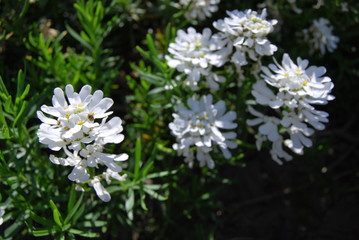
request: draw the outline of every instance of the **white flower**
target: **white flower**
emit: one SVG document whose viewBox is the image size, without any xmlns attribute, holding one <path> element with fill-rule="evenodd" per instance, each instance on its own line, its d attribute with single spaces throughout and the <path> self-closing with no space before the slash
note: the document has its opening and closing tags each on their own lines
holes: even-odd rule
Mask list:
<svg viewBox="0 0 359 240">
<path fill-rule="evenodd" d="M 308 61 L 298 58 L 296 64 L 291 60 L 287 53 L 283 55 L 282 65 L 275 61 L 275 64 L 271 64 L 267 67 L 262 67 L 263 74 L 260 76 L 265 80 L 258 80 L 253 86 L 252 94 L 259 105 L 270 107 L 274 111 L 270 116 L 260 113 L 250 106 L 248 108 L 249 112 L 257 118 L 247 120 L 247 125 L 252 126 L 259 125 L 256 144 L 258 149 L 260 149 L 262 142 L 268 140 L 272 142 L 271 157 L 280 164 L 282 163 L 281 159 L 288 160 L 293 158 L 283 150 L 283 144 L 297 154 L 303 154 L 304 147 L 312 147 L 312 142 L 309 137 L 314 134 L 314 129 L 321 130 L 325 129 L 324 123 L 328 122 L 328 113 L 321 111 L 315 109 L 314 105 L 319 104 L 323 105 L 334 99 L 330 93 L 334 85 L 329 77 L 323 76 L 327 70 L 324 67 L 308 66 Z"/>
<path fill-rule="evenodd" d="M 107 122 L 106 123 L 107 118 L 104 118 L 99 126 L 95 127 L 91 133 L 89 134 L 91 135 L 104 144 L 109 143 L 119 143 L 123 141 L 125 135 L 121 134 L 122 130 L 123 132 L 122 121 L 119 117 L 115 117 L 113 118 Z"/>
<path fill-rule="evenodd" d="M 220 101 L 213 105 L 212 103 L 213 99 L 212 95 L 201 96 L 201 99 L 198 101 L 193 98 L 187 99 L 187 104 L 190 108 L 180 105 L 177 106 L 178 113 L 173 114 L 174 120 L 169 126 L 171 132 L 177 139 L 177 143 L 173 145 L 173 148 L 178 151 L 179 155 L 183 155 L 186 161 L 191 167 L 195 158 L 191 147 L 194 146 L 197 152 L 196 157 L 199 162 L 201 167 L 206 165 L 210 168 L 214 168 L 214 163 L 209 153 L 212 151 L 214 145 L 218 145 L 220 148 L 225 158 L 230 158 L 231 154 L 229 150 L 237 147 L 237 144 L 232 140 L 236 138 L 236 132 L 225 132 L 219 129 L 233 129 L 237 127 L 237 124 L 233 122 L 236 118 L 236 113 L 232 111 L 225 113 L 226 109 L 224 101 Z"/>
<path fill-rule="evenodd" d="M 93 180 L 90 181 L 89 186 L 93 187 L 97 195 L 101 200 L 105 202 L 109 202 L 111 200 L 111 196 L 110 195 L 102 185 L 99 177 L 95 176 Z"/>
<path fill-rule="evenodd" d="M 5 214 L 5 208 L 1 207 L 0 208 L 0 225 L 2 225 L 2 224 L 4 220 L 3 221 L 3 217 Z"/>
<path fill-rule="evenodd" d="M 193 23 L 195 23 L 197 19 L 198 20 L 204 20 L 208 17 L 211 17 L 214 12 L 218 11 L 218 6 L 217 6 L 220 2 L 220 0 L 181 0 L 177 3 L 171 4 L 174 6 L 180 9 L 188 8 L 185 13 L 184 15 L 187 20 Z"/>
<path fill-rule="evenodd" d="M 178 30 L 176 40 L 175 38 L 175 43 L 170 43 L 168 50 L 171 56 L 166 55 L 166 58 L 170 67 L 175 68 L 180 72 L 184 72 L 186 75 L 186 85 L 195 90 L 198 86 L 201 76 L 206 76 L 208 86 L 213 89 L 218 89 L 219 86 L 217 82 L 222 82 L 225 80 L 223 76 L 219 76 L 212 72 L 211 71 L 212 67 L 215 66 L 220 67 L 227 61 L 227 57 L 230 51 L 228 48 L 223 47 L 222 39 L 213 37 L 210 28 L 205 28 L 202 33 L 197 33 L 194 28 L 190 27 L 186 32 L 182 30 Z"/>
<path fill-rule="evenodd" d="M 260 57 L 265 55 L 268 56 L 272 55 L 277 49 L 276 45 L 271 44 L 267 37 L 267 35 L 273 31 L 273 27 L 277 22 L 277 20 L 266 20 L 267 13 L 265 8 L 260 15 L 255 11 L 248 9 L 244 11 L 233 10 L 235 11 L 227 11 L 228 17 L 217 21 L 213 23 L 215 28 L 222 32 L 222 39 L 226 39 L 227 43 L 227 46 L 235 46 L 235 51 L 232 56 L 231 61 L 241 66 L 248 64 L 247 56 L 252 60 L 256 62 L 259 61 Z"/>
<path fill-rule="evenodd" d="M 272 86 L 278 88 L 279 92 L 284 92 L 292 95 L 300 104 L 303 101 L 309 103 L 322 104 L 326 104 L 328 100 L 332 100 L 333 96 L 329 94 L 331 90 L 334 86 L 329 77 L 323 76 L 327 70 L 324 67 L 308 66 L 309 62 L 298 57 L 296 65 L 290 58 L 288 54 L 283 55 L 282 65 L 281 65 L 275 61 L 275 65 L 271 64 L 267 67 L 262 67 L 263 74 L 262 76 L 267 83 Z"/>
<path fill-rule="evenodd" d="M 103 175 L 105 179 L 108 184 L 111 183 L 111 178 L 113 178 L 119 181 L 121 181 L 121 182 L 126 180 L 127 174 L 121 175 L 118 174 L 120 173 L 111 170 L 111 169 L 108 168 L 103 174 Z"/>
<path fill-rule="evenodd" d="M 270 151 L 270 152 L 272 159 L 280 165 L 282 165 L 283 164 L 282 159 L 286 160 L 284 161 L 289 161 L 293 159 L 293 157 L 286 152 L 283 148 L 283 139 L 281 138 L 278 140 L 273 142 L 272 144 L 272 148 Z"/>
<path fill-rule="evenodd" d="M 260 141 L 260 145 L 257 141 L 257 145 L 258 151 L 261 147 L 261 144 L 263 140 L 267 140 L 267 139 L 273 142 L 279 140 L 280 136 L 278 132 L 278 125 L 280 124 L 280 120 L 279 119 L 275 117 L 267 116 L 257 111 L 250 106 L 248 106 L 248 109 L 251 114 L 257 117 L 258 118 L 253 119 L 249 119 L 248 118 L 247 123 L 249 126 L 253 126 L 257 125 L 262 124 L 258 129 L 260 134 L 266 138 L 258 138 L 258 141 Z"/>
<path fill-rule="evenodd" d="M 337 47 L 337 45 L 339 41 L 339 37 L 333 35 L 332 30 L 333 32 L 333 27 L 330 23 L 328 19 L 322 18 L 318 19 L 320 20 L 314 20 L 312 25 L 307 29 L 303 30 L 304 41 L 308 43 L 310 46 L 310 53 L 313 54 L 315 50 L 320 50 L 320 52 L 323 56 L 326 52 L 326 50 L 329 52 L 333 52 Z"/>
<path fill-rule="evenodd" d="M 100 178 L 96 175 L 95 170 L 88 171 L 92 168 L 98 169 L 102 166 L 113 172 L 113 178 L 120 179 L 118 173 L 123 169 L 115 162 L 128 160 L 128 154 L 114 154 L 104 153 L 104 146 L 108 143 L 119 143 L 123 141 L 124 137 L 121 133 L 123 130 L 122 121 L 119 117 L 115 117 L 107 121 L 108 117 L 112 112 L 107 111 L 113 104 L 113 100 L 109 98 L 103 98 L 103 92 L 98 90 L 91 94 L 91 86 L 85 85 L 77 94 L 71 85 L 67 85 L 64 92 L 59 88 L 55 88 L 52 100 L 53 106 L 42 105 L 41 111 L 37 111 L 38 118 L 43 122 L 40 126 L 38 133 L 39 141 L 48 146 L 51 150 L 58 151 L 63 150 L 66 155 L 66 158 L 50 155 L 50 161 L 54 164 L 73 167 L 72 171 L 68 176 L 69 180 L 76 182 L 78 185 L 78 190 L 82 188 L 79 184 L 89 181 L 96 191 L 97 195 L 104 201 L 109 201 L 108 193 L 103 188 L 99 182 Z M 102 174 L 98 175 L 108 180 L 108 176 Z M 45 113 L 53 117 L 48 117 L 44 113 Z M 102 119 L 101 122 L 97 119 Z"/>
</svg>

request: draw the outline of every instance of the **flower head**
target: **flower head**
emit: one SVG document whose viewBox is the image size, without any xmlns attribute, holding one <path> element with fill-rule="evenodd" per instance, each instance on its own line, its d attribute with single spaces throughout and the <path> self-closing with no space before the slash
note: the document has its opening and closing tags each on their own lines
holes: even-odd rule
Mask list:
<svg viewBox="0 0 359 240">
<path fill-rule="evenodd" d="M 202 21 L 206 19 L 207 17 L 211 17 L 214 12 L 218 11 L 218 6 L 217 6 L 220 2 L 220 0 L 180 0 L 178 3 L 172 4 L 176 7 L 182 9 L 188 7 L 184 15 L 187 20 L 193 23 L 197 21 L 198 20 Z"/>
<path fill-rule="evenodd" d="M 175 38 L 175 43 L 171 43 L 168 50 L 171 55 L 166 56 L 166 58 L 170 67 L 175 68 L 180 72 L 184 72 L 186 75 L 186 85 L 192 88 L 193 90 L 197 88 L 200 80 L 201 76 L 205 76 L 209 87 L 216 90 L 219 86 L 217 82 L 224 82 L 224 77 L 219 76 L 212 72 L 211 71 L 212 67 L 215 66 L 220 67 L 227 61 L 227 57 L 229 53 L 228 48 L 222 48 L 224 45 L 219 38 L 214 38 L 211 31 L 209 28 L 205 28 L 202 33 L 198 33 L 193 27 L 189 27 L 186 32 L 182 30 L 178 30 L 176 40 Z"/>
<path fill-rule="evenodd" d="M 309 62 L 298 57 L 296 64 L 291 60 L 288 54 L 283 54 L 282 65 L 277 62 L 266 67 L 262 67 L 262 80 L 258 80 L 253 86 L 252 93 L 259 105 L 267 106 L 274 110 L 274 114 L 270 116 L 265 115 L 257 111 L 251 107 L 248 108 L 249 112 L 257 118 L 247 120 L 247 124 L 251 126 L 259 125 L 257 137 L 257 147 L 260 148 L 262 142 L 268 140 L 272 142 L 272 148 L 271 153 L 273 160 L 281 164 L 281 159 L 292 160 L 291 156 L 283 150 L 283 144 L 297 154 L 303 154 L 304 147 L 312 147 L 312 142 L 309 137 L 314 134 L 314 129 L 323 130 L 325 127 L 324 123 L 328 122 L 328 113 L 321 111 L 315 109 L 314 105 L 319 104 L 323 105 L 334 99 L 330 92 L 334 86 L 329 77 L 323 76 L 326 71 L 324 67 L 308 66 Z"/>
<path fill-rule="evenodd" d="M 115 162 L 127 160 L 128 154 L 112 154 L 104 153 L 104 145 L 108 143 L 119 143 L 123 141 L 124 137 L 121 133 L 123 129 L 122 125 L 122 121 L 119 117 L 115 117 L 107 121 L 108 117 L 112 112 L 107 111 L 113 104 L 113 100 L 109 98 L 103 98 L 103 92 L 98 90 L 91 94 L 91 87 L 88 85 L 83 86 L 78 94 L 70 84 L 65 87 L 65 94 L 61 88 L 55 88 L 52 100 L 52 106 L 41 105 L 41 111 L 37 111 L 37 116 L 42 122 L 37 134 L 40 142 L 48 146 L 51 150 L 56 151 L 64 150 L 66 157 L 57 157 L 50 154 L 50 161 L 54 164 L 73 167 L 72 171 L 68 176 L 69 180 L 79 183 L 83 183 L 89 181 L 89 185 L 94 187 L 98 195 L 101 188 L 99 182 L 101 178 L 92 174 L 95 171 L 88 171 L 89 168 L 99 168 L 99 166 L 103 166 L 117 173 L 123 169 Z M 99 195 L 102 200 L 110 198 L 104 198 Z M 97 120 L 102 118 L 101 122 Z"/>
<path fill-rule="evenodd" d="M 303 29 L 304 41 L 307 42 L 310 46 L 310 53 L 314 53 L 314 51 L 319 50 L 322 55 L 324 55 L 327 49 L 328 52 L 333 52 L 337 47 L 337 45 L 339 41 L 339 37 L 335 36 L 332 32 L 333 30 L 333 26 L 331 26 L 329 20 L 324 18 L 319 18 L 321 19 L 316 19 L 314 20 L 312 25 L 307 29 Z"/>
<path fill-rule="evenodd" d="M 236 128 L 237 124 L 233 122 L 236 118 L 236 113 L 232 111 L 226 113 L 226 109 L 224 101 L 220 101 L 213 105 L 212 103 L 213 99 L 212 95 L 201 96 L 199 101 L 192 98 L 188 99 L 187 102 L 188 108 L 182 105 L 177 105 L 178 113 L 173 114 L 174 120 L 169 126 L 171 132 L 177 139 L 177 143 L 173 145 L 173 148 L 178 151 L 179 155 L 183 155 L 191 168 L 195 159 L 192 147 L 196 148 L 196 157 L 202 167 L 206 165 L 210 168 L 213 168 L 215 164 L 209 153 L 213 150 L 214 145 L 218 145 L 227 159 L 231 157 L 231 152 L 227 149 L 233 149 L 238 145 L 232 140 L 236 138 L 236 132 L 227 132 L 222 130 Z"/>
<path fill-rule="evenodd" d="M 226 39 L 228 45 L 235 47 L 235 52 L 232 56 L 231 61 L 242 66 L 248 64 L 247 56 L 254 61 L 258 61 L 260 57 L 265 55 L 268 56 L 272 55 L 277 49 L 276 45 L 271 44 L 267 37 L 267 35 L 273 31 L 273 27 L 277 22 L 277 20 L 266 20 L 267 13 L 265 8 L 263 9 L 261 15 L 250 9 L 243 11 L 233 10 L 235 11 L 227 11 L 228 17 L 217 21 L 213 23 L 215 28 L 222 32 L 222 39 Z"/>
<path fill-rule="evenodd" d="M 333 97 L 330 92 L 334 86 L 329 77 L 323 76 L 327 70 L 323 67 L 312 66 L 308 67 L 309 61 L 298 58 L 296 64 L 291 60 L 288 54 L 284 54 L 283 56 L 282 65 L 275 61 L 275 64 L 271 64 L 267 67 L 262 67 L 263 74 L 262 76 L 266 82 L 268 84 L 276 88 L 281 92 L 289 94 L 300 103 L 302 101 L 310 103 L 322 104 L 326 104 L 328 100 L 332 100 Z"/>
</svg>

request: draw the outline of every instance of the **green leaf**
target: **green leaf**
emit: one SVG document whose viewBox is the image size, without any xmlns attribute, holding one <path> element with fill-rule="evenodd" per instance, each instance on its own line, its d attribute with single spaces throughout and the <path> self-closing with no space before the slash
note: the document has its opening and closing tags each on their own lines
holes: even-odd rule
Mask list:
<svg viewBox="0 0 359 240">
<path fill-rule="evenodd" d="M 3 93 L 5 97 L 6 96 L 10 96 L 8 91 L 7 90 L 7 89 L 3 81 L 1 75 L 0 78 L 0 91 L 1 89 L 0 93 Z"/>
<path fill-rule="evenodd" d="M 31 211 L 30 214 L 30 218 L 36 222 L 44 226 L 52 226 L 51 222 L 48 221 L 48 219 L 46 219 L 36 214 L 35 212 Z"/>
<path fill-rule="evenodd" d="M 125 209 L 127 213 L 129 219 L 132 220 L 133 220 L 133 209 L 135 201 L 134 191 L 133 189 L 129 189 L 128 194 L 128 195 L 125 205 Z"/>
<path fill-rule="evenodd" d="M 93 49 L 92 48 L 92 46 L 87 42 L 74 30 L 67 24 L 65 25 L 67 30 L 73 38 L 77 40 L 79 42 L 86 48 L 89 50 Z"/>
<path fill-rule="evenodd" d="M 16 99 L 20 98 L 20 97 L 22 94 L 24 86 L 24 76 L 22 71 L 21 69 L 18 73 L 17 80 L 17 88 Z"/>
<path fill-rule="evenodd" d="M 67 206 L 67 212 L 68 216 L 71 210 L 72 210 L 75 203 L 76 197 L 75 183 L 74 185 L 73 183 L 71 190 L 69 200 Z M 66 223 L 66 220 L 65 221 Z"/>
<path fill-rule="evenodd" d="M 163 86 L 166 81 L 166 79 L 160 76 L 158 76 L 154 74 L 147 72 L 143 71 L 139 68 L 135 68 L 137 69 L 133 69 L 140 75 L 140 77 L 149 82 L 157 86 Z"/>
<path fill-rule="evenodd" d="M 69 230 L 69 232 L 80 236 L 91 238 L 95 238 L 101 236 L 97 233 L 93 233 L 89 232 L 85 231 L 87 232 L 81 230 L 75 229 L 73 229 L 73 228 Z"/>
<path fill-rule="evenodd" d="M 23 101 L 22 105 L 19 112 L 18 112 L 12 125 L 13 129 L 17 124 L 17 122 L 21 119 L 23 120 L 22 116 L 27 105 L 27 102 L 25 101 Z"/>
<path fill-rule="evenodd" d="M 48 43 L 50 43 L 45 41 L 43 36 L 41 32 L 38 39 L 39 39 L 38 45 L 37 45 L 42 52 L 44 57 L 45 57 L 45 60 L 50 62 L 51 60 L 51 55 L 49 51 L 48 50 L 49 46 Z"/>
<path fill-rule="evenodd" d="M 167 188 L 169 185 L 170 184 L 167 183 L 163 184 L 148 184 L 144 185 L 146 186 L 146 188 L 153 190 L 158 190 Z"/>
<path fill-rule="evenodd" d="M 19 15 L 19 18 L 23 18 L 28 10 L 29 6 L 29 2 L 31 1 L 25 0 L 24 3 L 24 4 L 21 11 Z"/>
<path fill-rule="evenodd" d="M 150 52 L 153 57 L 157 57 L 158 56 L 158 52 L 155 46 L 152 36 L 149 34 L 146 35 L 147 44 L 149 48 Z"/>
<path fill-rule="evenodd" d="M 60 233 L 62 234 L 56 236 L 55 239 L 56 240 L 65 240 L 65 238 L 64 233 Z"/>
<path fill-rule="evenodd" d="M 69 223 L 72 218 L 75 214 L 79 208 L 83 201 L 84 193 L 82 192 L 80 197 L 77 201 L 75 205 L 72 208 L 69 204 L 68 207 L 68 214 L 65 219 L 64 224 L 65 224 Z M 70 196 L 70 200 L 73 202 L 75 197 L 73 197 L 73 199 L 72 201 L 71 198 L 71 194 Z M 76 193 L 75 193 L 72 195 L 76 196 Z M 74 188 L 73 191 L 75 191 Z"/>
<path fill-rule="evenodd" d="M 145 192 L 154 198 L 160 201 L 168 200 L 167 199 L 167 197 L 161 195 L 151 189 L 146 187 L 148 185 L 145 185 L 144 190 Z"/>
<path fill-rule="evenodd" d="M 150 174 L 145 177 L 145 179 L 157 178 L 166 176 L 175 174 L 179 171 L 177 170 L 173 170 L 169 171 L 163 171 Z"/>
<path fill-rule="evenodd" d="M 31 233 L 36 237 L 48 236 L 49 235 L 53 233 L 54 233 L 53 229 L 41 229 L 39 230 L 33 230 Z"/>
<path fill-rule="evenodd" d="M 141 139 L 139 138 L 138 137 L 136 141 L 135 152 L 135 157 L 134 174 L 134 179 L 138 179 L 139 174 L 140 164 L 142 158 L 142 154 Z"/>
<path fill-rule="evenodd" d="M 139 191 L 140 195 L 140 204 L 143 210 L 147 211 L 148 209 L 145 203 L 145 195 L 143 186 L 141 183 Z"/>
<path fill-rule="evenodd" d="M 13 237 L 14 236 L 20 231 L 23 226 L 23 223 L 21 221 L 17 221 L 15 222 L 4 231 L 4 234 L 5 238 Z"/>
<path fill-rule="evenodd" d="M 154 148 L 152 151 L 151 155 L 147 161 L 146 162 L 141 169 L 141 178 L 144 178 L 152 168 L 154 163 L 154 161 L 157 155 L 157 148 Z"/>
<path fill-rule="evenodd" d="M 53 201 L 51 199 L 50 202 L 50 206 L 53 212 L 53 218 L 56 224 L 57 224 L 61 229 L 63 225 L 62 221 L 62 217 L 57 207 Z"/>
<path fill-rule="evenodd" d="M 75 213 L 73 217 L 73 222 L 77 222 L 77 221 L 79 218 L 84 213 L 85 209 L 85 204 L 82 204 L 79 208 Z"/>
<path fill-rule="evenodd" d="M 2 126 L 1 125 L 0 132 L 0 138 L 4 137 L 6 139 L 10 139 L 10 135 L 8 126 L 6 120 L 4 116 L 4 114 L 1 104 L 0 107 L 0 122 Z"/>
<path fill-rule="evenodd" d="M 30 84 L 28 84 L 23 92 L 19 98 L 21 100 L 22 100 L 26 97 L 29 92 L 30 88 Z"/>
</svg>

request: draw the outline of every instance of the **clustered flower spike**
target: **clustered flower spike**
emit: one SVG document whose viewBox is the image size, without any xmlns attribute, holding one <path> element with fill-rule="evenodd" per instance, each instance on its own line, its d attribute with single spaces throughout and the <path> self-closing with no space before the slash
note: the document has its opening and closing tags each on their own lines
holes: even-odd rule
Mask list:
<svg viewBox="0 0 359 240">
<path fill-rule="evenodd" d="M 319 130 L 325 129 L 324 123 L 328 122 L 328 113 L 314 109 L 316 108 L 312 105 L 324 105 L 335 98 L 330 93 L 334 85 L 329 77 L 323 76 L 327 70 L 324 67 L 308 66 L 308 60 L 297 59 L 297 63 L 293 62 L 288 54 L 284 54 L 282 64 L 277 63 L 271 64 L 267 67 L 262 67 L 262 80 L 258 80 L 253 87 L 252 94 L 259 105 L 267 106 L 274 110 L 275 115 L 268 116 L 260 112 L 249 106 L 248 111 L 257 118 L 247 120 L 247 124 L 251 126 L 259 125 L 257 137 L 257 148 L 260 149 L 262 142 L 268 140 L 272 142 L 271 157 L 281 165 L 282 159 L 287 160 L 291 160 L 292 156 L 283 150 L 283 144 L 297 154 L 303 154 L 303 147 L 312 147 L 312 141 L 308 138 L 314 133 L 314 129 Z"/>
<path fill-rule="evenodd" d="M 95 189 L 98 196 L 102 201 L 107 202 L 111 199 L 110 195 L 101 184 L 100 180 L 105 179 L 110 183 L 110 177 L 121 181 L 125 181 L 125 175 L 121 176 L 118 174 L 122 169 L 116 162 L 128 160 L 128 154 L 110 154 L 104 152 L 104 146 L 108 143 L 119 143 L 123 141 L 124 137 L 121 133 L 123 129 L 122 124 L 122 120 L 118 117 L 114 117 L 107 121 L 108 117 L 113 113 L 108 111 L 113 104 L 113 100 L 109 98 L 103 98 L 103 92 L 98 90 L 91 94 L 91 87 L 88 85 L 83 86 L 79 93 L 75 92 L 72 85 L 65 86 L 65 94 L 61 88 L 54 88 L 54 95 L 52 99 L 52 106 L 41 105 L 41 111 L 37 111 L 38 118 L 43 122 L 40 126 L 38 133 L 37 133 L 40 143 L 47 145 L 51 150 L 56 151 L 64 150 L 66 157 L 57 157 L 50 154 L 50 161 L 54 164 L 73 167 L 72 171 L 68 176 L 69 180 L 73 181 L 79 184 L 86 182 Z M 90 167 L 100 171 L 104 168 L 107 169 L 98 175 L 94 174 L 95 171 L 89 171 Z M 45 114 L 52 116 L 48 118 Z M 78 189 L 82 189 L 79 185 Z"/>
<path fill-rule="evenodd" d="M 226 113 L 226 109 L 224 101 L 219 101 L 213 105 L 213 96 L 211 95 L 201 96 L 200 100 L 196 100 L 193 98 L 188 99 L 187 102 L 189 109 L 181 104 L 177 106 L 178 113 L 173 114 L 174 121 L 168 125 L 173 135 L 177 137 L 177 143 L 173 145 L 173 148 L 178 151 L 178 154 L 183 156 L 191 168 L 195 159 L 197 159 L 201 167 L 206 165 L 210 168 L 214 168 L 215 164 L 210 154 L 215 144 L 218 145 L 226 159 L 230 158 L 231 154 L 229 150 L 237 147 L 237 143 L 232 140 L 236 138 L 236 132 L 224 132 L 223 130 L 236 128 L 237 124 L 233 122 L 236 118 L 236 114 L 233 110 Z M 194 156 L 194 152 L 196 152 L 196 157 Z"/>
<path fill-rule="evenodd" d="M 166 58 L 170 67 L 175 68 L 180 72 L 182 72 L 186 74 L 185 84 L 195 91 L 197 88 L 202 75 L 206 78 L 207 84 L 211 89 L 218 89 L 219 87 L 218 82 L 224 82 L 225 78 L 214 73 L 211 70 L 213 66 L 220 67 L 227 61 L 227 57 L 229 53 L 228 48 L 223 48 L 224 44 L 220 39 L 213 37 L 211 30 L 209 28 L 205 28 L 202 33 L 197 33 L 195 29 L 189 26 L 187 32 L 178 29 L 176 40 L 175 38 L 175 43 L 170 43 L 168 51 L 172 56 L 166 56 Z"/>
<path fill-rule="evenodd" d="M 333 52 L 337 47 L 337 45 L 339 41 L 339 37 L 335 36 L 332 32 L 333 30 L 333 26 L 331 26 L 329 20 L 324 18 L 320 18 L 319 20 L 314 20 L 312 25 L 307 29 L 303 30 L 304 41 L 308 43 L 311 48 L 310 49 L 310 53 L 313 54 L 318 49 L 323 56 L 326 52 L 326 50 L 329 52 Z"/>
<path fill-rule="evenodd" d="M 248 56 L 251 61 L 259 62 L 261 56 L 271 56 L 278 48 L 267 39 L 267 35 L 273 31 L 273 27 L 277 22 L 277 20 L 266 20 L 267 13 L 265 8 L 260 15 L 255 11 L 248 9 L 244 11 L 233 10 L 235 11 L 226 11 L 229 17 L 213 22 L 214 27 L 222 33 L 221 37 L 223 41 L 227 41 L 227 46 L 230 48 L 234 47 L 235 51 L 231 58 L 231 62 L 243 66 L 248 64 Z"/>
<path fill-rule="evenodd" d="M 211 17 L 214 12 L 218 11 L 218 6 L 217 6 L 220 2 L 220 0 L 181 0 L 177 3 L 172 4 L 176 7 L 180 9 L 188 8 L 184 15 L 187 20 L 193 23 L 194 23 L 198 20 L 202 21 L 206 19 L 207 17 Z"/>
</svg>

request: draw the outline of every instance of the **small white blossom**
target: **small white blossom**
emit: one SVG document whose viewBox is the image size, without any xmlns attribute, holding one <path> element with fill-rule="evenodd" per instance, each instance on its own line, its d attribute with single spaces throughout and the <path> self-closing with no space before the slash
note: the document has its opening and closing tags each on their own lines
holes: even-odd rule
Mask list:
<svg viewBox="0 0 359 240">
<path fill-rule="evenodd" d="M 284 54 L 283 59 L 281 64 L 275 61 L 275 64 L 271 64 L 267 67 L 262 67 L 263 74 L 261 76 L 263 80 L 259 80 L 253 85 L 252 94 L 259 105 L 270 107 L 274 112 L 270 117 L 257 111 L 253 107 L 248 107 L 249 112 L 257 118 L 246 120 L 249 126 L 259 126 L 256 137 L 257 141 L 257 148 L 260 149 L 262 142 L 268 140 L 272 142 L 272 146 L 271 153 L 273 160 L 281 164 L 281 159 L 290 160 L 293 158 L 283 150 L 283 144 L 297 154 L 303 154 L 304 147 L 312 147 L 312 142 L 310 136 L 314 134 L 314 129 L 321 130 L 326 129 L 324 123 L 327 123 L 329 114 L 323 111 L 316 110 L 314 106 L 318 104 L 323 105 L 334 99 L 330 92 L 334 86 L 329 77 L 323 76 L 327 70 L 324 67 L 308 66 L 309 62 L 298 57 L 296 64 L 291 60 L 288 54 Z"/>
<path fill-rule="evenodd" d="M 317 20 L 314 20 L 312 25 L 307 29 L 303 30 L 304 41 L 308 43 L 310 47 L 310 53 L 313 54 L 318 49 L 323 56 L 327 52 L 325 51 L 332 52 L 337 48 L 337 45 L 339 41 L 339 37 L 333 35 L 332 30 L 333 32 L 333 27 L 330 23 L 328 19 L 322 18 L 321 18 Z"/>
<path fill-rule="evenodd" d="M 111 200 L 111 196 L 110 195 L 102 185 L 99 177 L 95 176 L 93 180 L 90 181 L 89 186 L 93 187 L 96 193 L 101 200 L 105 202 L 109 202 Z"/>
<path fill-rule="evenodd" d="M 214 12 L 218 11 L 218 5 L 220 2 L 220 0 L 181 0 L 177 3 L 171 4 L 175 7 L 181 9 L 188 8 L 184 14 L 185 18 L 189 21 L 195 24 L 197 20 L 203 21 L 207 18 L 211 17 Z"/>
<path fill-rule="evenodd" d="M 334 85 L 329 77 L 323 76 L 327 70 L 324 67 L 308 66 L 309 62 L 300 58 L 297 59 L 297 65 L 290 58 L 288 54 L 284 54 L 281 65 L 275 61 L 275 64 L 271 64 L 267 67 L 262 67 L 263 74 L 262 76 L 267 83 L 272 86 L 278 88 L 279 92 L 287 93 L 294 97 L 299 104 L 308 104 L 312 103 L 319 104 L 326 104 L 328 100 L 334 99 L 330 92 Z"/>
<path fill-rule="evenodd" d="M 2 225 L 4 220 L 3 221 L 3 217 L 5 214 L 5 208 L 1 207 L 0 208 L 0 225 Z"/>
<path fill-rule="evenodd" d="M 217 21 L 213 23 L 214 27 L 222 32 L 222 39 L 227 41 L 227 46 L 231 47 L 235 46 L 235 51 L 231 58 L 232 62 L 237 64 L 240 66 L 248 65 L 248 58 L 255 62 L 259 61 L 261 56 L 271 56 L 278 48 L 267 39 L 267 35 L 273 31 L 273 27 L 277 22 L 277 20 L 266 20 L 267 13 L 265 8 L 263 9 L 261 15 L 250 9 L 248 9 L 244 11 L 233 10 L 235 11 L 227 11 L 228 17 Z"/>
<path fill-rule="evenodd" d="M 115 179 L 122 182 L 126 180 L 127 174 L 121 175 L 118 174 L 120 173 L 111 170 L 111 169 L 108 168 L 103 174 L 105 179 L 108 184 L 111 183 L 111 178 Z"/>
<path fill-rule="evenodd" d="M 205 28 L 202 33 L 197 33 L 195 29 L 191 27 L 189 27 L 186 32 L 182 30 L 178 30 L 176 40 L 175 38 L 175 43 L 170 43 L 168 51 L 171 55 L 167 55 L 166 58 L 170 67 L 175 68 L 180 72 L 182 72 L 186 74 L 185 84 L 194 90 L 197 88 L 202 75 L 206 78 L 207 84 L 211 89 L 218 89 L 219 87 L 218 82 L 224 82 L 225 78 L 216 74 L 211 71 L 213 66 L 220 67 L 226 62 L 230 49 L 222 47 L 225 46 L 220 38 L 213 37 L 211 30 L 209 28 Z"/>
<path fill-rule="evenodd" d="M 215 164 L 209 153 L 213 150 L 214 145 L 218 145 L 220 148 L 225 158 L 230 158 L 231 154 L 229 150 L 237 147 L 237 144 L 232 140 L 236 138 L 236 132 L 225 132 L 224 129 L 233 129 L 237 127 L 237 124 L 233 122 L 236 118 L 236 114 L 233 110 L 226 113 L 226 109 L 224 101 L 220 101 L 213 105 L 212 103 L 213 99 L 212 95 L 201 96 L 199 101 L 193 98 L 187 99 L 187 104 L 190 108 L 180 105 L 177 106 L 178 113 L 173 114 L 174 120 L 169 126 L 171 132 L 177 139 L 177 143 L 173 145 L 173 148 L 178 151 L 178 154 L 183 156 L 191 168 L 195 159 L 199 161 L 201 167 L 206 165 L 210 168 L 213 168 Z M 192 145 L 195 149 L 196 153 L 196 158 L 194 155 L 194 151 Z"/>
<path fill-rule="evenodd" d="M 72 171 L 68 176 L 69 180 L 76 182 L 79 190 L 83 189 L 79 184 L 89 181 L 102 201 L 109 201 L 108 193 L 105 191 L 100 183 L 100 176 L 110 182 L 109 177 L 120 179 L 118 173 L 123 169 L 116 162 L 128 160 L 128 154 L 114 154 L 104 153 L 104 146 L 108 143 L 119 143 L 123 141 L 124 137 L 121 133 L 123 130 L 122 121 L 119 117 L 115 117 L 107 121 L 108 117 L 112 112 L 107 111 L 113 104 L 113 100 L 109 98 L 103 98 L 103 92 L 98 90 L 91 94 L 91 87 L 88 85 L 83 86 L 78 94 L 70 84 L 65 87 L 65 94 L 61 88 L 55 88 L 52 100 L 53 106 L 41 105 L 41 111 L 37 111 L 38 118 L 43 122 L 40 126 L 39 130 L 37 134 L 40 142 L 48 146 L 51 150 L 56 151 L 64 150 L 66 157 L 57 157 L 50 154 L 50 161 L 54 164 L 73 167 Z M 106 170 L 104 174 L 94 175 L 94 171 L 87 171 L 91 168 L 99 169 L 100 165 L 115 173 L 109 175 Z"/>
</svg>

